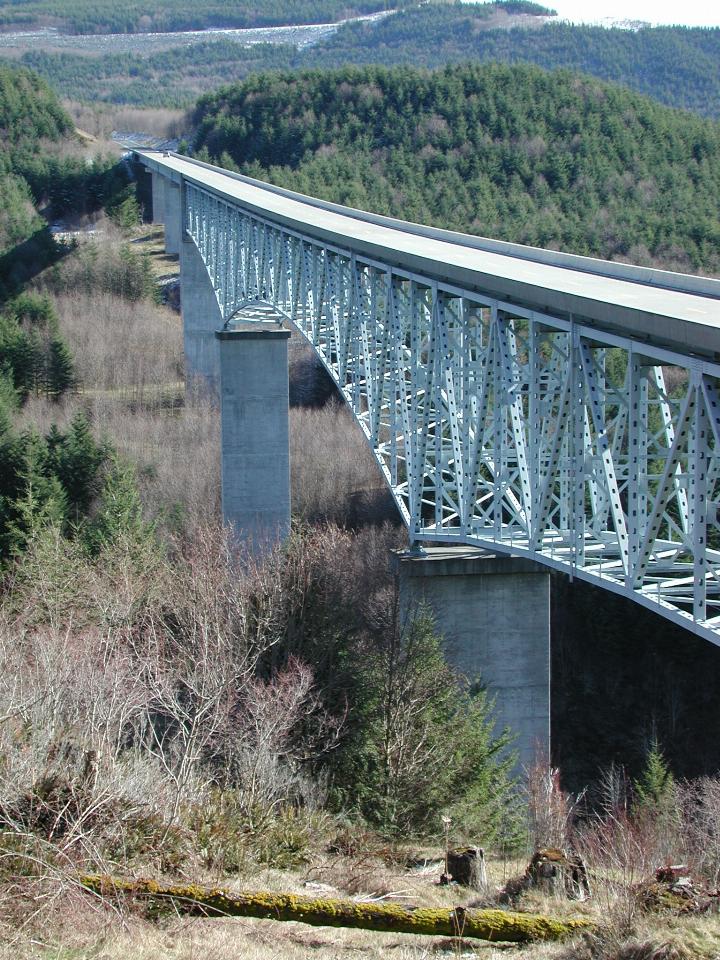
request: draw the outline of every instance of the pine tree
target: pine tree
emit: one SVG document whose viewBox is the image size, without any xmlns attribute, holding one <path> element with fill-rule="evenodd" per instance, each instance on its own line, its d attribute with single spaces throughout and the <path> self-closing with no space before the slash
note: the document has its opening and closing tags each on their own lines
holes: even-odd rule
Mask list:
<svg viewBox="0 0 720 960">
<path fill-rule="evenodd" d="M 9 435 L 12 429 L 13 417 L 19 407 L 19 396 L 13 382 L 12 373 L 7 367 L 0 369 L 0 444 Z"/>
<path fill-rule="evenodd" d="M 46 396 L 56 401 L 65 393 L 74 389 L 77 385 L 74 362 L 70 351 L 66 344 L 58 335 L 50 340 L 45 379 Z"/>
<path fill-rule="evenodd" d="M 124 539 L 139 545 L 153 540 L 154 525 L 145 523 L 142 514 L 142 506 L 138 489 L 135 468 L 130 464 L 115 457 L 105 479 L 101 495 L 99 510 L 93 520 L 84 531 L 84 541 L 87 548 L 92 554 L 97 554 Z"/>
<path fill-rule="evenodd" d="M 367 817 L 390 834 L 439 830 L 441 812 L 449 813 L 471 832 L 481 828 L 485 842 L 510 841 L 518 826 L 517 809 L 510 772 L 514 759 L 508 749 L 513 736 L 507 731 L 494 735 L 493 702 L 482 692 L 462 688 L 462 679 L 447 665 L 431 614 L 423 610 L 405 627 L 393 626 L 384 635 L 376 653 L 367 657 L 366 671 L 371 678 L 369 692 L 371 715 L 363 757 L 367 765 L 355 799 Z"/>
<path fill-rule="evenodd" d="M 7 536 L 10 553 L 17 555 L 25 551 L 28 544 L 50 526 L 61 528 L 67 519 L 67 500 L 59 479 L 53 475 L 47 476 L 47 447 L 43 439 L 34 431 L 23 437 L 24 447 L 23 463 L 20 472 L 22 491 L 12 504 L 12 517 L 8 523 Z"/>
<path fill-rule="evenodd" d="M 50 467 L 57 476 L 66 492 L 70 515 L 75 521 L 86 515 L 100 487 L 99 474 L 109 455 L 108 447 L 94 440 L 88 419 L 84 412 L 79 411 L 74 417 L 67 433 L 64 437 L 51 429 L 47 439 Z"/>
<path fill-rule="evenodd" d="M 659 812 L 672 801 L 675 782 L 673 775 L 662 753 L 657 741 L 653 741 L 646 756 L 645 766 L 639 779 L 634 783 L 635 805 L 636 810 L 650 812 Z"/>
</svg>

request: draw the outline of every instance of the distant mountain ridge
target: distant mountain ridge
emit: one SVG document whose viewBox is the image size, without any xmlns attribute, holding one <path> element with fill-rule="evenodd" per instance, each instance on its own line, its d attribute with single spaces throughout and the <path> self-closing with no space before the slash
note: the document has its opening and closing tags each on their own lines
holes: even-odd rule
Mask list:
<svg viewBox="0 0 720 960">
<path fill-rule="evenodd" d="M 348 63 L 409 64 L 433 67 L 465 61 L 516 63 L 532 63 L 547 69 L 568 68 L 621 84 L 651 96 L 666 105 L 690 109 L 706 117 L 720 117 L 720 28 L 647 27 L 628 29 L 575 25 L 564 22 L 548 22 L 541 17 L 534 25 L 497 29 L 482 15 L 484 5 L 434 3 L 396 13 L 374 24 L 347 24 L 331 37 L 324 39 L 312 51 L 312 66 L 337 67 Z"/>
<path fill-rule="evenodd" d="M 129 3 L 118 3 L 114 0 L 6 0 L 0 3 L 0 26 L 7 29 L 50 24 L 72 33 L 83 34 L 194 30 L 210 27 L 243 27 L 334 22 L 358 14 L 366 14 L 395 8 L 396 4 L 390 0 L 299 0 L 288 3 L 281 0 L 135 0 Z M 418 0 L 405 0 L 407 5 Z"/>
</svg>

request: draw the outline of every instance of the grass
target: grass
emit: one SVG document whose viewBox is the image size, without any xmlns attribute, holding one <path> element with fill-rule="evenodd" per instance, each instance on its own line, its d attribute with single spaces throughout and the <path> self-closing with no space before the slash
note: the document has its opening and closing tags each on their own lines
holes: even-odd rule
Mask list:
<svg viewBox="0 0 720 960">
<path fill-rule="evenodd" d="M 0 935 L 6 944 L 0 947 L 0 960 L 26 960 L 39 957 L 58 960 L 158 960 L 297 960 L 311 956 L 317 960 L 351 960 L 355 957 L 402 960 L 449 956 L 475 956 L 493 960 L 510 955 L 521 960 L 715 960 L 720 954 L 720 924 L 717 917 L 640 916 L 631 932 L 618 930 L 600 897 L 582 904 L 533 892 L 523 898 L 518 908 L 561 918 L 589 915 L 603 927 L 597 937 L 581 937 L 567 943 L 514 946 L 370 932 L 247 919 L 215 920 L 172 918 L 153 923 L 129 909 L 117 914 L 74 890 L 67 890 L 38 929 L 30 928 L 23 942 Z M 326 883 L 328 896 L 347 896 L 351 889 L 357 899 L 394 895 L 404 903 L 431 906 L 471 905 L 477 896 L 464 888 L 439 886 L 440 851 L 432 851 L 437 861 L 424 869 L 407 869 L 400 865 L 390 865 L 375 857 L 346 858 L 318 855 L 313 865 L 302 872 L 260 868 L 226 882 L 227 888 L 311 893 L 316 882 Z M 523 862 L 488 859 L 489 879 L 496 890 L 508 874 L 522 872 Z"/>
<path fill-rule="evenodd" d="M 136 232 L 132 242 L 134 246 L 148 256 L 153 276 L 157 281 L 164 281 L 178 277 L 180 269 L 178 256 L 166 253 L 164 245 L 164 227 L 160 225 L 145 225 Z"/>
</svg>

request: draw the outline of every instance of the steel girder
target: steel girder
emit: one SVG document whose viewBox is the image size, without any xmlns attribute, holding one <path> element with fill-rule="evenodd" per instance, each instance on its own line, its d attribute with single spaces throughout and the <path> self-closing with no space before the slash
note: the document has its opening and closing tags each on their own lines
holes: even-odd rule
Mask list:
<svg viewBox="0 0 720 960">
<path fill-rule="evenodd" d="M 720 645 L 720 366 L 604 332 L 575 320 L 514 305 L 333 246 L 275 223 L 194 184 L 185 183 L 184 226 L 204 260 L 226 323 L 250 303 L 268 303 L 307 337 L 350 406 L 390 486 L 413 541 L 458 542 L 525 556 L 622 593 Z"/>
</svg>

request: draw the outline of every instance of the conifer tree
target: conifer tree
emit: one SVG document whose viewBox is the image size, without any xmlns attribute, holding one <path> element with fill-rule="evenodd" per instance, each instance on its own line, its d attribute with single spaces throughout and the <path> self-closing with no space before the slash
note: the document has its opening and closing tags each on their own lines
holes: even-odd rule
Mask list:
<svg viewBox="0 0 720 960">
<path fill-rule="evenodd" d="M 514 758 L 508 749 L 513 737 L 507 730 L 494 734 L 493 703 L 482 690 L 470 690 L 447 664 L 430 612 L 421 610 L 410 623 L 388 630 L 375 653 L 367 657 L 369 722 L 362 757 L 365 769 L 356 782 L 358 786 L 355 801 L 366 816 L 389 834 L 438 830 L 441 811 L 448 813 L 469 831 L 481 830 L 485 842 L 517 840 L 517 803 L 510 773 Z"/>
<path fill-rule="evenodd" d="M 19 406 L 19 396 L 13 382 L 12 373 L 7 367 L 0 368 L 0 443 L 2 443 L 12 430 L 13 416 L 16 412 Z"/>
<path fill-rule="evenodd" d="M 75 415 L 68 431 L 64 437 L 52 428 L 47 438 L 48 451 L 50 467 L 56 474 L 66 493 L 70 517 L 76 521 L 87 513 L 94 498 L 100 490 L 99 472 L 110 454 L 107 446 L 94 440 L 88 419 L 83 411 L 78 411 Z"/>
<path fill-rule="evenodd" d="M 639 779 L 634 783 L 635 805 L 637 810 L 653 813 L 660 813 L 672 799 L 675 782 L 673 775 L 664 757 L 657 741 L 653 740 L 646 757 L 645 766 Z"/>
<path fill-rule="evenodd" d="M 10 554 L 21 554 L 27 546 L 41 531 L 49 526 L 63 527 L 67 516 L 67 498 L 59 480 L 54 474 L 47 475 L 47 447 L 43 439 L 35 431 L 24 436 L 24 455 L 20 476 L 22 491 L 12 505 L 12 518 L 8 524 L 7 537 Z"/>
<path fill-rule="evenodd" d="M 154 526 L 143 521 L 141 501 L 137 485 L 136 473 L 133 465 L 118 458 L 114 458 L 105 478 L 101 495 L 99 511 L 84 531 L 84 540 L 87 548 L 92 554 L 96 554 L 124 539 L 139 544 L 146 543 L 153 538 Z"/>
<path fill-rule="evenodd" d="M 61 337 L 57 336 L 50 340 L 45 378 L 46 392 L 47 396 L 56 401 L 65 393 L 74 389 L 77 384 L 74 362 L 69 348 Z"/>
</svg>

